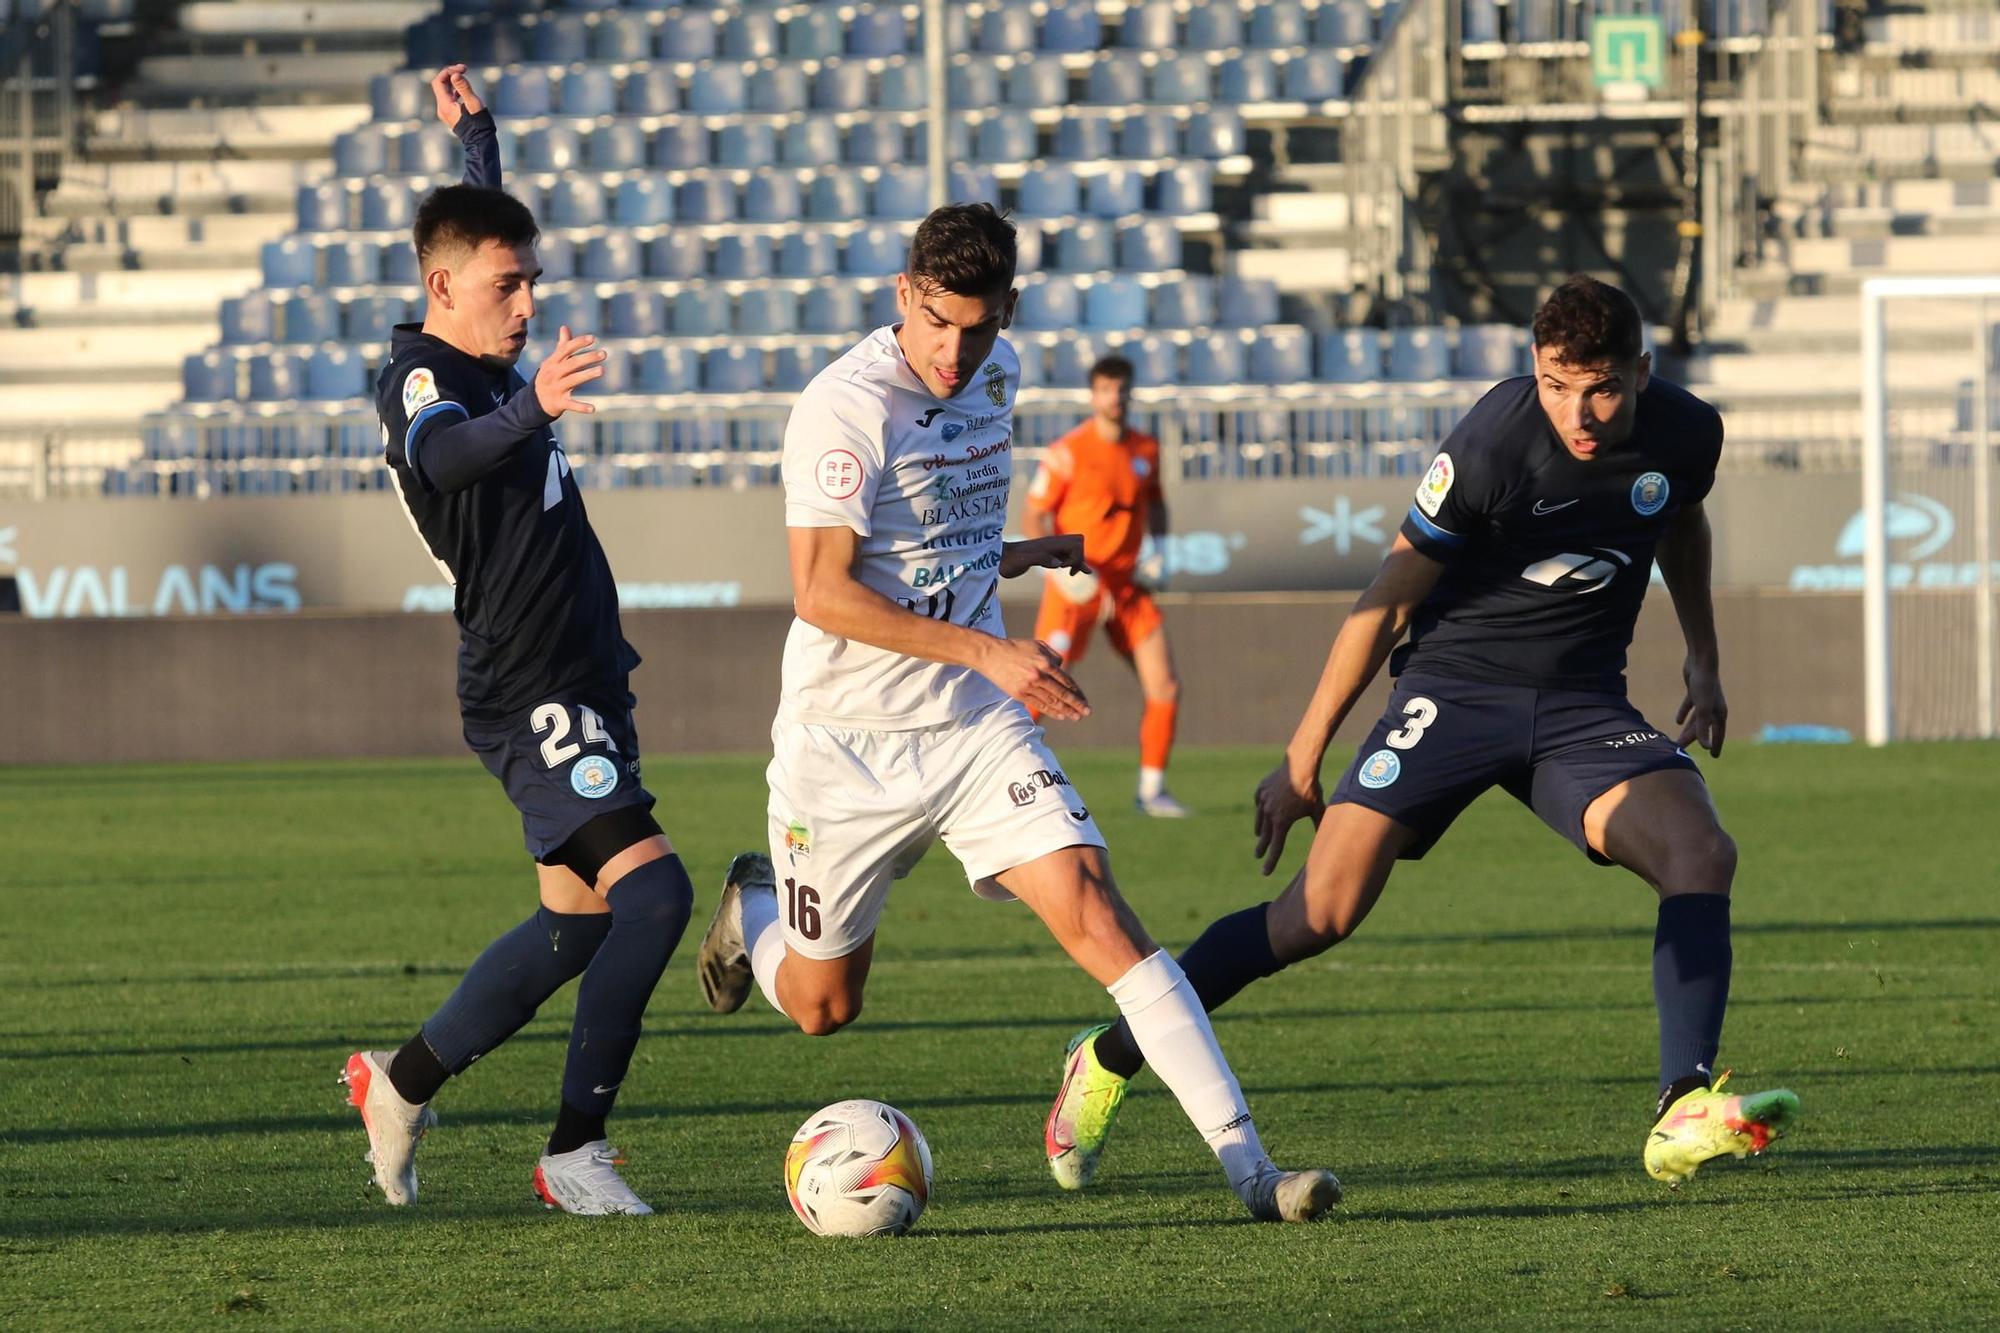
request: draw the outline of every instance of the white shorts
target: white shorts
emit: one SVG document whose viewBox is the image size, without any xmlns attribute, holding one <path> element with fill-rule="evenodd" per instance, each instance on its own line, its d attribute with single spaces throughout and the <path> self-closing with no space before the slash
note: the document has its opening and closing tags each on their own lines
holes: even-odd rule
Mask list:
<svg viewBox="0 0 2000 1333">
<path fill-rule="evenodd" d="M 854 730 L 778 719 L 773 726 L 774 757 L 767 771 L 771 853 L 779 884 L 780 920 L 790 949 L 821 960 L 844 956 L 864 944 L 876 930 L 892 881 L 907 875 L 939 837 L 963 866 L 975 893 L 998 902 L 1013 898 L 996 880 L 998 874 L 1069 846 L 1105 846 L 1099 829 L 1024 707 L 1010 699 L 938 727 L 905 731 Z"/>
</svg>

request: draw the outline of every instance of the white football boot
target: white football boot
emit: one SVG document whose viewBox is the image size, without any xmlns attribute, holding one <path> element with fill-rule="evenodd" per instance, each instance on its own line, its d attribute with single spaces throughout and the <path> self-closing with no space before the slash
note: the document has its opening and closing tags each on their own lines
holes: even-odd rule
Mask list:
<svg viewBox="0 0 2000 1333">
<path fill-rule="evenodd" d="M 1168 792 L 1163 789 L 1152 796 L 1140 795 L 1135 798 L 1135 807 L 1138 813 L 1154 818 L 1187 818 L 1192 812 Z"/>
<path fill-rule="evenodd" d="M 746 1000 L 755 982 L 743 932 L 741 894 L 745 891 L 775 892 L 775 878 L 770 858 L 761 852 L 747 851 L 734 856 L 725 878 L 725 885 L 715 913 L 698 949 L 696 968 L 704 998 L 712 1010 L 719 1013 L 734 1013 Z"/>
<path fill-rule="evenodd" d="M 1315 1221 L 1331 1210 L 1343 1197 L 1340 1184 L 1332 1172 L 1324 1169 L 1284 1171 L 1268 1165 L 1247 1188 L 1245 1202 L 1258 1220 L 1300 1223 Z"/>
<path fill-rule="evenodd" d="M 615 1168 L 625 1161 L 607 1141 L 600 1139 L 566 1153 L 541 1156 L 533 1177 L 535 1194 L 547 1207 L 578 1215 L 651 1215 L 654 1211 L 631 1190 Z"/>
<path fill-rule="evenodd" d="M 357 1052 L 351 1055 L 339 1080 L 348 1088 L 348 1101 L 359 1111 L 371 1145 L 365 1160 L 373 1164 L 375 1181 L 389 1205 L 406 1206 L 417 1198 L 419 1187 L 414 1161 L 416 1149 L 425 1133 L 438 1122 L 428 1104 L 414 1105 L 403 1100 L 396 1091 L 387 1071 L 394 1052 Z"/>
</svg>

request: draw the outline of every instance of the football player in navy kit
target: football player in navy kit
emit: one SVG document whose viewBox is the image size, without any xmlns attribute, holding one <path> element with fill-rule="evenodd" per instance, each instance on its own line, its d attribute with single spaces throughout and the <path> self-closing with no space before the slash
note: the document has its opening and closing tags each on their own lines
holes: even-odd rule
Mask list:
<svg viewBox="0 0 2000 1333">
<path fill-rule="evenodd" d="M 1729 897 L 1737 856 L 1686 745 L 1721 753 L 1727 718 L 1709 584 L 1712 536 L 1702 506 L 1713 482 L 1724 433 L 1718 412 L 1684 389 L 1652 376 L 1638 309 L 1621 290 L 1578 276 L 1553 292 L 1534 318 L 1534 374 L 1499 383 L 1444 441 L 1378 574 L 1341 627 L 1313 697 L 1281 762 L 1256 790 L 1256 853 L 1271 874 L 1297 820 L 1318 823 L 1307 864 L 1277 899 L 1216 920 L 1179 960 L 1209 1010 L 1254 981 L 1328 949 L 1354 932 L 1382 892 L 1396 860 L 1421 858 L 1477 795 L 1500 786 L 1599 864 L 1623 866 L 1648 882 L 1660 898 L 1652 970 L 1659 1023 L 1659 1095 L 1642 1160 L 1653 1177 L 1676 1185 L 1712 1156 L 1761 1151 L 1798 1113 L 1790 1091 L 1732 1095 L 1714 1073 L 1731 973 Z M 1687 649 L 1677 736 L 1655 729 L 1626 699 L 1624 655 L 1656 560 L 1678 615 Z M 1090 1029 L 1073 1040 L 1065 1075 L 1114 1107 L 1142 1062 L 1121 1024 Z M 1329 799 L 1321 798 L 1320 765 L 1331 738 L 1386 659 L 1396 677 L 1390 702 Z M 1101 1151 L 1112 1117 L 1096 1114 L 1092 1150 Z"/>
<path fill-rule="evenodd" d="M 501 190 L 495 131 L 461 65 L 433 80 L 440 118 L 466 143 L 467 183 L 438 189 L 422 202 L 413 231 L 428 304 L 423 323 L 397 326 L 376 388 L 387 462 L 411 525 L 453 588 L 459 630 L 458 691 L 465 738 L 519 809 L 539 880 L 539 909 L 488 947 L 447 1000 L 397 1052 L 355 1052 L 343 1076 L 367 1129 L 376 1181 L 391 1205 L 416 1197 L 415 1147 L 434 1119 L 429 1104 L 443 1083 L 515 1033 L 559 987 L 581 976 L 557 1122 L 532 1179 L 545 1205 L 584 1214 L 651 1212 L 623 1181 L 603 1127 L 637 1044 L 643 1010 L 688 920 L 693 892 L 681 862 L 651 813 L 655 798 L 643 787 L 628 677 L 639 658 L 622 637 L 616 587 L 552 425 L 564 413 L 593 411 L 577 394 L 603 372 L 591 338 L 562 327 L 531 381 L 516 370 L 535 310 L 537 227 L 527 208 Z"/>
</svg>

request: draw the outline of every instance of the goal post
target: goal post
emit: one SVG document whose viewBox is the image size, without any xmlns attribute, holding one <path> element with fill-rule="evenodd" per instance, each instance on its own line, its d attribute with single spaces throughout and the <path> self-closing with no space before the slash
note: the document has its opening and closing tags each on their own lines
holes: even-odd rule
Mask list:
<svg viewBox="0 0 2000 1333">
<path fill-rule="evenodd" d="M 1894 740 L 1996 736 L 1995 565 L 1993 470 L 2000 365 L 1996 365 L 1995 321 L 2000 319 L 2000 276 L 1871 278 L 1862 285 L 1862 533 L 1866 741 L 1875 746 Z"/>
</svg>

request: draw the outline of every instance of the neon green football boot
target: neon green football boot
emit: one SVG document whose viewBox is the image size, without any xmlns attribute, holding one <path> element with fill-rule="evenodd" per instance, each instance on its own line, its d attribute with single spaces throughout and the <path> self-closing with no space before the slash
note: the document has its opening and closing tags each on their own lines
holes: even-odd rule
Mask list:
<svg viewBox="0 0 2000 1333">
<path fill-rule="evenodd" d="M 1710 1087 L 1691 1090 L 1667 1107 L 1648 1138 L 1643 1158 L 1646 1171 L 1655 1179 L 1676 1187 L 1691 1177 L 1702 1164 L 1725 1153 L 1738 1158 L 1761 1153 L 1795 1121 L 1800 1109 L 1798 1096 L 1786 1088 L 1744 1095 L 1728 1095 L 1722 1091 L 1731 1074 L 1726 1069 Z"/>
<path fill-rule="evenodd" d="M 1094 1053 L 1095 1040 L 1112 1025 L 1107 1023 L 1086 1029 L 1072 1038 L 1068 1046 L 1061 1087 L 1045 1125 L 1045 1152 L 1054 1178 L 1063 1189 L 1081 1189 L 1091 1181 L 1130 1081 L 1102 1067 Z"/>
</svg>

